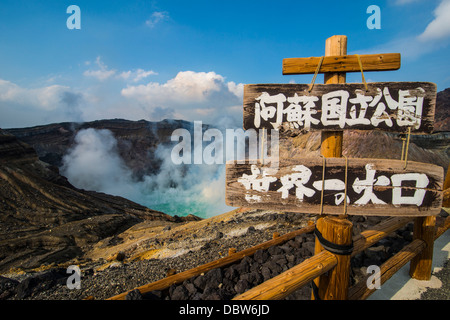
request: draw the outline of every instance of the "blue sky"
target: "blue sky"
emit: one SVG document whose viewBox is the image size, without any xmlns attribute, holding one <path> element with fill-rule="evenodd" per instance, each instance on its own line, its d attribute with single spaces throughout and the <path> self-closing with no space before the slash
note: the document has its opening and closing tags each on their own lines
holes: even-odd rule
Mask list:
<svg viewBox="0 0 450 320">
<path fill-rule="evenodd" d="M 310 83 L 312 75 L 282 76 L 282 58 L 319 56 L 324 53 L 325 39 L 336 34 L 348 35 L 348 54 L 400 52 L 402 56 L 401 70 L 364 74 L 369 81 L 428 81 L 436 83 L 440 91 L 450 86 L 449 62 L 450 22 L 450 0 L 322 1 L 252 1 L 248 0 L 208 1 L 155 1 L 13 0 L 2 0 L 0 7 L 0 128 L 28 126 L 63 121 L 87 121 L 106 118 L 160 120 L 164 118 L 179 118 L 222 124 L 242 122 L 242 86 L 248 83 Z M 81 10 L 81 30 L 69 30 L 66 25 L 68 5 L 77 4 Z M 366 11 L 369 5 L 378 5 L 381 10 L 381 29 L 368 29 L 366 23 L 370 15 Z M 361 74 L 348 74 L 347 82 L 360 82 Z M 316 82 L 324 81 L 320 75 Z"/>
</svg>

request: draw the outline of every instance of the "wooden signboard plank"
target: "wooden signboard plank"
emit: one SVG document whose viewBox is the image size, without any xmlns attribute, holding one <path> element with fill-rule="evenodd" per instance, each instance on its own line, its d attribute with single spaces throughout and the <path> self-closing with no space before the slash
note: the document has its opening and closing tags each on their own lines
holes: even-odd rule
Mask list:
<svg viewBox="0 0 450 320">
<path fill-rule="evenodd" d="M 378 82 L 368 84 L 367 92 L 363 83 L 333 84 L 315 84 L 312 90 L 308 93 L 309 85 L 305 84 L 250 84 L 244 86 L 244 118 L 243 125 L 244 129 L 258 128 L 278 129 L 282 132 L 289 131 L 296 133 L 312 130 L 325 130 L 329 131 L 349 129 L 364 130 L 380 130 L 404 133 L 411 127 L 411 133 L 430 133 L 433 129 L 437 87 L 434 83 L 424 82 Z"/>
<path fill-rule="evenodd" d="M 384 54 L 372 54 L 360 55 L 361 62 L 363 67 L 363 71 L 379 71 L 398 70 L 401 65 L 401 57 L 400 53 L 386 53 Z M 341 55 L 337 56 L 328 56 L 324 57 L 319 73 L 336 72 L 360 72 L 360 66 L 356 55 Z M 283 59 L 282 71 L 284 75 L 297 74 L 310 74 L 315 72 L 320 60 L 320 57 L 309 57 L 305 58 L 289 58 Z"/>
<path fill-rule="evenodd" d="M 443 168 L 435 165 L 409 161 L 405 170 L 405 162 L 400 160 L 364 159 L 349 159 L 346 166 L 346 158 L 326 158 L 325 165 L 325 182 L 322 183 L 323 166 L 323 158 L 305 158 L 300 160 L 282 160 L 277 167 L 263 167 L 258 164 L 239 164 L 235 161 L 226 162 L 226 201 L 227 205 L 317 214 L 326 214 L 343 214 L 346 207 L 347 214 L 357 215 L 404 216 L 425 216 L 438 214 L 441 208 L 442 200 Z M 347 169 L 347 188 L 345 184 L 345 173 Z M 322 184 L 325 188 L 322 195 Z"/>
</svg>

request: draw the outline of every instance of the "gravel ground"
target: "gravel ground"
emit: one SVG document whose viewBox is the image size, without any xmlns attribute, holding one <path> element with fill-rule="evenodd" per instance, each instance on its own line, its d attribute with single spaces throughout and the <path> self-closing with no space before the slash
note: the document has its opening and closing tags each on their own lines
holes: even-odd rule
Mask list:
<svg viewBox="0 0 450 320">
<path fill-rule="evenodd" d="M 63 268 L 31 274 L 13 274 L 0 276 L 0 299 L 20 300 L 24 299 L 35 300 L 78 300 L 91 296 L 97 300 L 102 300 L 163 278 L 173 269 L 177 272 L 181 272 L 220 258 L 227 255 L 229 248 L 235 248 L 239 251 L 271 239 L 274 232 L 284 234 L 300 228 L 299 222 L 294 219 L 278 219 L 279 221 L 266 229 L 262 230 L 249 227 L 246 232 L 235 236 L 223 236 L 219 230 L 215 238 L 206 242 L 199 250 L 192 250 L 176 257 L 160 259 L 152 259 L 125 263 L 117 261 L 102 271 L 95 271 L 106 262 L 104 261 L 91 262 L 82 267 L 81 289 L 68 289 L 66 283 L 68 276 Z M 380 265 L 401 249 L 404 245 L 412 240 L 412 223 L 410 223 L 352 259 L 352 284 L 361 280 L 366 274 L 367 267 L 372 264 Z M 443 281 L 444 285 L 442 289 L 426 291 L 421 299 L 449 299 L 450 290 L 448 281 Z M 373 218 L 352 217 L 354 225 L 354 233 L 359 233 L 361 229 L 367 228 L 367 224 L 375 224 L 377 219 Z M 448 279 L 449 269 L 448 263 L 439 273 Z M 301 294 L 297 298 L 309 296 L 310 288 L 304 287 Z M 228 223 L 220 223 L 224 226 Z"/>
<path fill-rule="evenodd" d="M 430 288 L 421 295 L 420 300 L 450 300 L 450 264 L 448 260 L 439 272 L 436 272 L 434 275 L 442 281 L 442 288 Z"/>
<path fill-rule="evenodd" d="M 222 239 L 210 242 L 207 247 L 200 250 L 192 251 L 180 256 L 172 258 L 143 260 L 124 264 L 119 262 L 102 271 L 93 271 L 102 265 L 102 263 L 97 263 L 91 264 L 81 269 L 82 274 L 81 281 L 81 289 L 68 289 L 65 283 L 57 284 L 44 291 L 38 292 L 26 298 L 27 299 L 48 300 L 83 299 L 91 295 L 96 299 L 105 299 L 142 285 L 156 281 L 165 277 L 168 271 L 172 269 L 181 272 L 220 258 L 226 255 L 229 248 L 233 247 L 240 251 L 263 242 L 271 239 L 273 232 L 281 231 L 282 227 L 276 229 L 276 227 L 266 231 L 257 231 L 248 233 L 242 236 L 236 237 L 229 239 Z M 17 280 L 23 280 L 25 276 L 24 275 L 14 276 Z M 283 230 L 281 234 L 292 231 L 297 228 Z M 19 297 L 16 296 L 9 298 L 16 299 Z"/>
</svg>

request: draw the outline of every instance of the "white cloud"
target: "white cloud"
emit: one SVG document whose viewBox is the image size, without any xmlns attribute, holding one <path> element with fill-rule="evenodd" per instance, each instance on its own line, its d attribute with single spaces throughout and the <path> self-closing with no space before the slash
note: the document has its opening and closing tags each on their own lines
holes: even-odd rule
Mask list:
<svg viewBox="0 0 450 320">
<path fill-rule="evenodd" d="M 84 76 L 97 78 L 98 80 L 103 81 L 111 77 L 116 74 L 116 70 L 109 70 L 106 64 L 103 63 L 100 56 L 98 56 L 95 62 L 99 69 L 95 70 L 88 70 L 83 73 Z"/>
<path fill-rule="evenodd" d="M 138 82 L 141 80 L 146 78 L 151 75 L 157 75 L 156 71 L 150 70 L 146 71 L 146 70 L 140 68 L 133 70 L 124 71 L 117 75 L 117 70 L 113 69 L 109 69 L 107 65 L 102 62 L 100 55 L 96 59 L 95 63 L 99 68 L 95 70 L 86 70 L 83 74 L 84 76 L 97 78 L 98 80 L 103 81 L 116 75 L 116 79 L 130 80 L 134 82 Z M 90 61 L 86 61 L 84 65 L 90 65 Z"/>
<path fill-rule="evenodd" d="M 121 79 L 127 80 L 131 77 L 131 73 L 133 73 L 129 70 L 130 71 L 125 71 L 119 74 L 118 77 L 119 78 L 123 78 Z"/>
<path fill-rule="evenodd" d="M 115 70 L 88 70 L 84 72 L 84 74 L 85 76 L 94 77 L 101 81 L 103 81 L 109 78 L 115 74 Z"/>
<path fill-rule="evenodd" d="M 442 40 L 450 37 L 450 0 L 442 0 L 438 7 L 434 10 L 434 14 L 435 18 L 433 21 L 429 23 L 425 30 L 418 38 L 419 40 L 424 41 L 431 41 Z"/>
<path fill-rule="evenodd" d="M 80 105 L 84 98 L 82 94 L 73 90 L 69 86 L 53 85 L 36 88 L 25 88 L 6 80 L 0 79 L 0 113 L 2 116 L 0 119 L 0 126 L 5 127 L 17 127 L 59 121 L 76 121 L 80 120 Z"/>
<path fill-rule="evenodd" d="M 152 14 L 146 22 L 145 22 L 148 27 L 153 28 L 154 28 L 156 24 L 157 24 L 161 21 L 167 20 L 169 17 L 169 16 L 168 12 L 162 11 L 160 12 L 156 11 L 152 13 Z"/>
<path fill-rule="evenodd" d="M 132 70 L 122 72 L 118 77 L 123 79 L 126 80 L 131 80 L 134 82 L 138 82 L 146 78 L 151 75 L 157 75 L 158 73 L 151 70 L 147 71 L 139 68 L 135 71 L 130 71 Z"/>
<path fill-rule="evenodd" d="M 227 83 L 228 89 L 231 92 L 241 99 L 243 99 L 243 94 L 244 84 L 241 83 L 237 84 L 235 82 L 231 81 Z"/>
<path fill-rule="evenodd" d="M 225 82 L 223 77 L 213 72 L 202 72 L 184 71 L 177 74 L 175 78 L 169 80 L 163 84 L 151 82 L 146 85 L 129 86 L 121 91 L 123 96 L 135 98 L 143 102 L 153 103 L 172 102 L 186 103 L 187 102 L 203 102 L 215 92 L 219 92 L 224 89 Z M 238 86 L 234 82 L 227 87 L 225 87 L 226 91 L 231 92 L 230 88 L 236 92 Z"/>
<path fill-rule="evenodd" d="M 233 82 L 226 82 L 224 77 L 214 72 L 202 72 L 184 71 L 178 73 L 175 78 L 169 80 L 165 83 L 150 82 L 145 85 L 129 85 L 121 91 L 122 96 L 129 99 L 137 101 L 150 112 L 158 107 L 168 108 L 172 110 L 176 110 L 178 115 L 187 120 L 202 120 L 206 122 L 220 115 L 224 115 L 229 111 L 233 110 L 233 115 L 235 114 L 234 109 L 229 109 L 242 102 L 243 84 L 237 84 Z"/>
<path fill-rule="evenodd" d="M 434 18 L 427 26 L 421 34 L 413 34 L 409 36 L 405 36 L 394 38 L 386 43 L 362 50 L 352 52 L 351 54 L 359 53 L 360 54 L 366 54 L 384 52 L 401 52 L 402 58 L 411 59 L 416 59 L 424 55 L 440 49 L 448 44 L 450 39 L 450 0 L 441 0 L 441 1 L 434 11 Z M 416 1 L 407 0 L 397 2 L 400 4 L 408 4 Z"/>
<path fill-rule="evenodd" d="M 142 69 L 137 69 L 136 74 L 133 80 L 135 82 L 137 82 L 145 78 L 146 78 L 151 75 L 155 75 L 159 74 L 151 70 L 147 71 L 146 71 Z"/>
<path fill-rule="evenodd" d="M 63 93 L 69 90 L 69 87 L 58 85 L 53 85 L 41 88 L 29 89 L 23 88 L 9 81 L 0 79 L 0 101 L 7 102 L 12 102 L 23 105 L 32 105 L 39 109 L 49 111 L 57 109 L 61 102 Z"/>
<path fill-rule="evenodd" d="M 242 110 L 243 84 L 225 80 L 223 76 L 214 72 L 204 72 L 184 71 L 180 72 L 173 78 L 165 82 L 154 82 L 140 83 L 157 73 L 151 70 L 146 70 L 142 68 L 119 72 L 106 66 L 99 56 L 90 66 L 97 66 L 98 70 L 93 69 L 83 72 L 84 77 L 91 76 L 95 77 L 101 82 L 93 84 L 89 82 L 78 81 L 76 90 L 68 86 L 55 84 L 34 88 L 22 87 L 12 82 L 0 79 L 0 127 L 20 127 L 47 123 L 67 121 L 91 121 L 99 119 L 122 118 L 133 120 L 145 119 L 155 121 L 171 118 L 192 121 L 200 121 L 211 124 L 231 126 L 235 125 L 240 127 L 242 122 Z M 100 81 L 106 79 L 112 81 Z"/>
</svg>

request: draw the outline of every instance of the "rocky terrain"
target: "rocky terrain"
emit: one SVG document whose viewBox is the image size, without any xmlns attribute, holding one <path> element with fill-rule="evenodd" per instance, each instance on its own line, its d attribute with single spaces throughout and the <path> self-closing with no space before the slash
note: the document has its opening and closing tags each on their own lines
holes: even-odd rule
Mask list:
<svg viewBox="0 0 450 320">
<path fill-rule="evenodd" d="M 44 264 L 60 263 L 83 255 L 90 246 L 96 244 L 101 240 L 119 233 L 142 221 L 184 221 L 189 218 L 177 218 L 142 206 L 123 198 L 75 188 L 63 177 L 58 172 L 57 168 L 39 160 L 33 148 L 19 140 L 12 135 L 0 130 L 0 273 L 13 267 L 27 269 L 39 267 Z"/>
<path fill-rule="evenodd" d="M 450 88 L 449 88 L 437 93 L 436 108 L 434 130 L 435 132 L 450 131 Z"/>
<path fill-rule="evenodd" d="M 248 209 L 238 209 L 212 218 L 180 224 L 172 222 L 143 222 L 111 238 L 100 241 L 90 253 L 90 258 L 80 261 L 72 261 L 80 266 L 82 273 L 80 289 L 68 289 L 67 284 L 68 275 L 64 266 L 55 267 L 48 270 L 23 273 L 5 273 L 0 280 L 0 289 L 3 289 L 3 299 L 83 299 L 88 298 L 105 299 L 143 285 L 163 278 L 171 273 L 183 271 L 226 256 L 230 247 L 239 251 L 271 239 L 275 232 L 282 234 L 304 227 L 317 217 L 302 214 Z M 311 232 L 297 237 L 284 244 L 259 251 L 254 255 L 225 268 L 216 269 L 186 281 L 181 285 L 173 286 L 166 292 L 153 292 L 142 296 L 136 292 L 128 294 L 127 299 L 229 299 L 247 289 L 282 272 L 312 255 L 314 248 L 314 237 Z M 412 240 L 412 224 L 410 223 L 352 259 L 352 285 L 361 280 L 366 274 L 366 268 L 373 264 L 379 265 L 401 249 L 404 245 Z M 354 235 L 386 218 L 354 216 L 350 218 L 354 224 Z M 310 299 L 311 287 L 307 286 L 291 295 L 287 299 Z"/>
<path fill-rule="evenodd" d="M 165 120 L 157 122 L 152 122 L 144 120 L 136 121 L 132 121 L 120 119 L 112 119 L 110 120 L 103 120 L 81 123 L 69 122 L 52 124 L 26 128 L 6 129 L 5 131 L 14 135 L 22 141 L 33 147 L 38 155 L 40 160 L 59 168 L 63 165 L 63 157 L 74 144 L 77 133 L 82 130 L 90 128 L 98 130 L 105 129 L 112 132 L 117 141 L 117 149 L 120 156 L 128 168 L 132 170 L 134 176 L 138 179 L 145 175 L 150 175 L 158 171 L 161 161 L 155 154 L 158 145 L 169 143 L 172 132 L 176 129 L 181 128 L 193 131 L 193 123 L 181 120 Z M 208 127 L 204 125 L 204 130 Z"/>
</svg>

